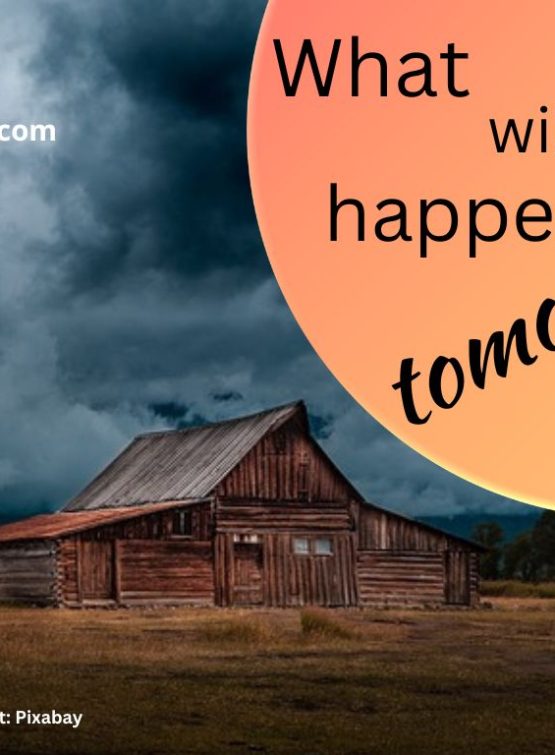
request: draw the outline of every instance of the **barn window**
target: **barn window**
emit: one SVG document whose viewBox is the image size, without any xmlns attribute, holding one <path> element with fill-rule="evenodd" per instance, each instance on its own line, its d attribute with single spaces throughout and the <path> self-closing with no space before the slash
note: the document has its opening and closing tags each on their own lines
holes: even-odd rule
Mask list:
<svg viewBox="0 0 555 755">
<path fill-rule="evenodd" d="M 332 555 L 332 542 L 330 538 L 317 538 L 314 544 L 314 551 L 315 555 L 320 555 L 324 556 L 328 555 Z"/>
<path fill-rule="evenodd" d="M 173 522 L 173 533 L 174 535 L 191 537 L 192 533 L 192 519 L 191 512 L 186 510 L 179 510 L 174 513 Z"/>
<path fill-rule="evenodd" d="M 332 540 L 329 538 L 319 538 L 295 537 L 293 540 L 293 551 L 295 555 L 329 556 L 333 554 Z"/>
<path fill-rule="evenodd" d="M 308 555 L 310 551 L 309 546 L 309 542 L 308 538 L 295 537 L 293 540 L 293 550 L 296 555 Z"/>
</svg>

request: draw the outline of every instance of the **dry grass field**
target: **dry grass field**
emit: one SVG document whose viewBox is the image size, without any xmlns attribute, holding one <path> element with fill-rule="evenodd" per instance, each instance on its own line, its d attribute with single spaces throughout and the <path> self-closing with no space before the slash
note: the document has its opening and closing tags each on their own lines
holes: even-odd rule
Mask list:
<svg viewBox="0 0 555 755">
<path fill-rule="evenodd" d="M 555 738 L 555 600 L 493 598 L 494 610 L 458 611 L 245 611 L 199 610 L 106 611 L 0 610 L 0 710 L 68 711 L 85 713 L 80 729 L 0 726 L 0 753 L 256 753 L 452 755 L 553 753 Z"/>
</svg>

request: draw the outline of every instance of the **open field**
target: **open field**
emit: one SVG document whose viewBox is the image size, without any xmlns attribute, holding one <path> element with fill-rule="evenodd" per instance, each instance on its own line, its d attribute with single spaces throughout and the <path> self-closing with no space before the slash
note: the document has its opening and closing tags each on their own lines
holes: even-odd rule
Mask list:
<svg viewBox="0 0 555 755">
<path fill-rule="evenodd" d="M 0 753 L 309 753 L 435 755 L 498 753 L 552 753 L 555 739 L 555 600 L 493 599 L 494 610 L 458 611 L 340 611 L 334 612 L 187 610 L 120 611 L 116 612 L 0 609 L 0 710 L 68 711 L 85 713 L 80 729 L 0 726 Z"/>
</svg>

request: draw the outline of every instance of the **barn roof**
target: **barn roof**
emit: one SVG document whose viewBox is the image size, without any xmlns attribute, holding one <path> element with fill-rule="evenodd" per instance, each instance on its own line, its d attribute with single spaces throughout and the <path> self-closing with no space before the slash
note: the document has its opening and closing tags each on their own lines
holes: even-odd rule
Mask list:
<svg viewBox="0 0 555 755">
<path fill-rule="evenodd" d="M 264 436 L 298 413 L 306 424 L 306 409 L 303 402 L 299 401 L 245 417 L 179 430 L 149 433 L 136 437 L 111 464 L 64 507 L 65 512 L 129 506 L 157 501 L 173 501 L 207 497 L 214 489 Z"/>
<path fill-rule="evenodd" d="M 154 513 L 158 513 L 162 510 L 186 506 L 199 501 L 184 502 L 172 502 L 121 508 L 114 508 L 83 512 L 62 512 L 35 516 L 0 527 L 0 543 L 28 540 L 52 539 L 84 531 L 103 525 L 107 525 Z"/>
</svg>

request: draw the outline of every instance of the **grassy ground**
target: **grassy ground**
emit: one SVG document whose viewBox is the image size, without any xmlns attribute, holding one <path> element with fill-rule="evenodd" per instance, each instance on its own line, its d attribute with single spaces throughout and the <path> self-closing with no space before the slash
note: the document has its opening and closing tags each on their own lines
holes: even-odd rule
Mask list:
<svg viewBox="0 0 555 755">
<path fill-rule="evenodd" d="M 555 599 L 555 582 L 549 582 L 533 583 L 514 580 L 497 580 L 495 581 L 483 581 L 481 584 L 481 592 L 483 596 L 500 597 L 513 597 L 517 598 L 532 597 L 548 599 Z"/>
<path fill-rule="evenodd" d="M 493 599 L 494 610 L 460 611 L 343 611 L 337 612 L 176 610 L 99 612 L 0 609 L 0 710 L 33 709 L 84 712 L 84 723 L 77 729 L 0 726 L 0 753 L 243 753 L 419 755 L 552 753 L 555 739 L 555 601 L 524 599 Z"/>
</svg>

